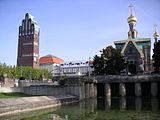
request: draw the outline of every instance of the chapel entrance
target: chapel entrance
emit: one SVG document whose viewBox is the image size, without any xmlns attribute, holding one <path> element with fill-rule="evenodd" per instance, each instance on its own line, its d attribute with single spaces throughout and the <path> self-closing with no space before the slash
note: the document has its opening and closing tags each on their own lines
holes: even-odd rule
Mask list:
<svg viewBox="0 0 160 120">
<path fill-rule="evenodd" d="M 137 73 L 136 68 L 136 64 L 129 64 L 128 68 L 129 66 L 129 72 L 132 74 L 136 74 Z"/>
</svg>

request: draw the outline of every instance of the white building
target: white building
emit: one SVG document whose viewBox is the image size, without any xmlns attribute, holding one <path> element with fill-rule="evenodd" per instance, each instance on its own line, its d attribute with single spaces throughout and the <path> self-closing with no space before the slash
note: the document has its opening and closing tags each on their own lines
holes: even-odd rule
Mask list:
<svg viewBox="0 0 160 120">
<path fill-rule="evenodd" d="M 53 74 L 53 76 L 59 76 L 60 74 L 60 64 L 65 61 L 63 61 L 63 60 L 55 56 L 51 55 L 47 55 L 45 56 L 40 58 L 39 62 L 40 64 L 40 69 L 44 69 L 49 71 L 49 72 Z"/>
<path fill-rule="evenodd" d="M 82 60 L 84 61 L 73 61 L 65 62 L 61 63 L 60 68 L 61 75 L 73 76 L 76 75 L 85 75 L 89 74 L 88 75 L 92 73 L 93 72 L 93 68 L 92 67 L 91 68 L 93 61 L 88 61 Z"/>
<path fill-rule="evenodd" d="M 47 55 L 45 56 L 40 58 L 39 62 L 40 64 L 40 69 L 44 69 L 49 71 L 49 72 L 53 74 L 53 76 L 58 76 L 65 75 L 69 76 L 84 75 L 88 75 L 92 74 L 93 70 L 92 65 L 93 61 L 81 60 L 83 61 L 71 61 L 65 62 L 61 59 L 55 56 L 51 55 Z"/>
</svg>

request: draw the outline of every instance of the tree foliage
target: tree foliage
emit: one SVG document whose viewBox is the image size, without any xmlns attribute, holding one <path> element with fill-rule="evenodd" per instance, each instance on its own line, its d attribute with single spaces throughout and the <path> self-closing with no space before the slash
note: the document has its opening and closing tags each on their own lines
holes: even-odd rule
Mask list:
<svg viewBox="0 0 160 120">
<path fill-rule="evenodd" d="M 120 51 L 117 50 L 111 46 L 108 46 L 108 48 L 107 46 L 105 50 L 104 48 L 101 52 L 103 53 L 99 56 L 95 55 L 94 57 L 94 61 L 93 65 L 94 71 L 97 75 L 104 75 L 102 74 L 111 75 L 115 75 L 120 74 L 120 72 L 126 68 L 126 64 L 124 59 L 123 56 L 122 57 Z"/>
<path fill-rule="evenodd" d="M 160 41 L 159 41 L 154 44 L 153 55 L 152 57 L 154 62 L 153 64 L 154 68 L 154 72 L 159 72 L 160 68 Z"/>
<path fill-rule="evenodd" d="M 3 77 L 3 74 L 7 74 L 7 78 L 19 79 L 20 77 L 24 77 L 26 79 L 39 80 L 43 74 L 44 78 L 52 78 L 52 74 L 50 73 L 46 70 L 35 69 L 31 67 L 17 67 L 13 66 L 12 68 L 12 66 L 8 66 L 5 64 L 0 64 L 0 76 Z"/>
<path fill-rule="evenodd" d="M 60 76 L 60 77 L 59 81 L 58 81 L 60 85 L 65 85 L 66 81 L 66 79 L 69 77 L 67 75 L 64 75 Z"/>
</svg>

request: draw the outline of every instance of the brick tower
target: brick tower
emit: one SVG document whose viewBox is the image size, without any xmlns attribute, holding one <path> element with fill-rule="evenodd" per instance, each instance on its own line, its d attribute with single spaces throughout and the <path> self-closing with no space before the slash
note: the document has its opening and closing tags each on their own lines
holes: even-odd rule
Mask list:
<svg viewBox="0 0 160 120">
<path fill-rule="evenodd" d="M 22 25 L 19 26 L 19 30 L 18 45 L 18 53 L 17 62 L 17 66 L 30 66 L 34 68 L 39 68 L 39 36 L 40 28 L 37 24 L 37 21 L 35 21 L 33 16 L 27 13 L 26 12 L 25 19 L 22 20 Z"/>
</svg>

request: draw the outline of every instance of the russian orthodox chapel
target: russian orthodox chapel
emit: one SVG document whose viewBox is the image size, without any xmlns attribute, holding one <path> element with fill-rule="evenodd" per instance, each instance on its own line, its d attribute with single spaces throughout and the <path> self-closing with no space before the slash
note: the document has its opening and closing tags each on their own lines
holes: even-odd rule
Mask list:
<svg viewBox="0 0 160 120">
<path fill-rule="evenodd" d="M 130 14 L 127 20 L 129 25 L 128 38 L 127 40 L 117 41 L 114 42 L 116 49 L 120 50 L 122 55 L 123 55 L 127 64 L 126 71 L 127 73 L 136 74 L 145 72 L 149 72 L 150 70 L 151 62 L 150 58 L 151 40 L 150 38 L 140 38 L 138 35 L 138 30 L 137 32 L 136 27 L 137 19 L 134 14 L 133 7 L 134 6 L 130 5 Z"/>
</svg>

